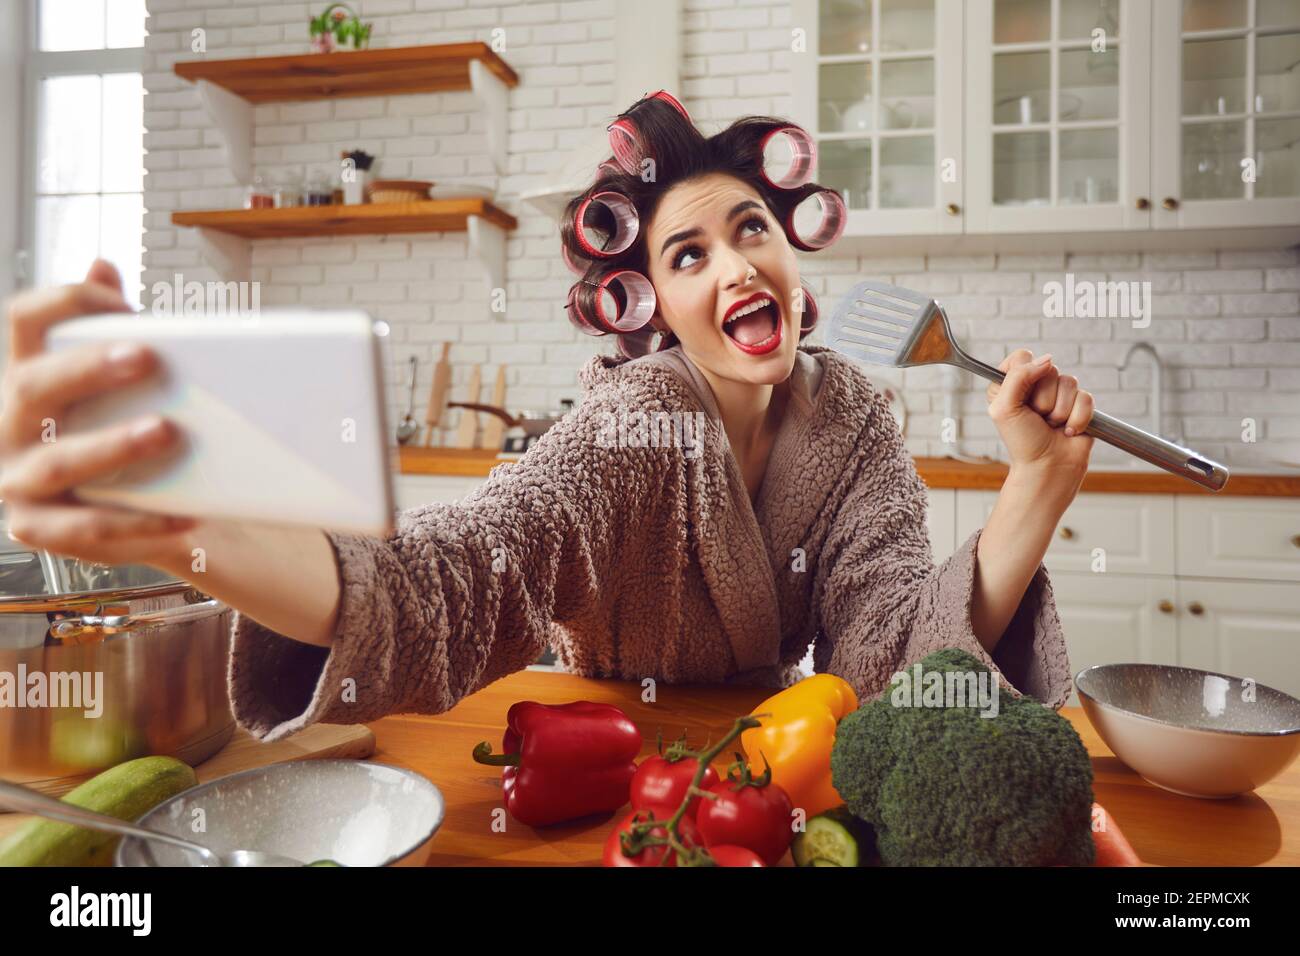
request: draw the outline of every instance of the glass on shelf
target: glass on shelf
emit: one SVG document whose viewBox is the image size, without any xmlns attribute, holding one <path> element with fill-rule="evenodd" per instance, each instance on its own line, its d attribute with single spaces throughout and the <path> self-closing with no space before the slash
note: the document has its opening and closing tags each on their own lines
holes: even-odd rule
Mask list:
<svg viewBox="0 0 1300 956">
<path fill-rule="evenodd" d="M 1300 32 L 1268 36 L 1258 36 L 1256 42 L 1256 112 L 1300 111 Z"/>
<path fill-rule="evenodd" d="M 993 200 L 995 204 L 1005 206 L 1028 205 L 1047 205 L 1050 200 L 1050 144 L 1048 131 L 994 133 Z"/>
<path fill-rule="evenodd" d="M 871 0 L 824 0 L 819 3 L 819 41 L 820 53 L 824 55 L 861 54 L 873 52 L 872 33 L 872 17 Z"/>
<path fill-rule="evenodd" d="M 1059 55 L 1060 87 L 1058 93 L 1058 119 L 1064 121 L 1102 119 L 1117 119 L 1119 114 L 1119 77 L 1118 73 L 1119 53 L 1117 45 L 1109 43 L 1106 54 L 1094 54 L 1091 49 L 1075 50 L 1062 50 Z M 1103 62 L 1109 64 L 1110 68 L 1102 66 Z"/>
<path fill-rule="evenodd" d="M 935 154 L 933 136 L 883 137 L 880 144 L 880 208 L 919 208 L 932 207 L 935 202 Z"/>
<path fill-rule="evenodd" d="M 1184 41 L 1182 63 L 1182 106 L 1184 115 L 1219 115 L 1245 111 L 1246 61 L 1246 38 L 1233 38 L 1198 41 Z"/>
<path fill-rule="evenodd" d="M 1293 0 L 1257 0 L 1256 15 L 1256 25 L 1263 27 L 1286 26 L 1300 26 L 1300 4 Z"/>
<path fill-rule="evenodd" d="M 993 119 L 994 124 L 1024 124 L 1048 121 L 1050 104 L 1050 54 L 1046 52 L 1036 53 L 1007 53 L 995 55 L 993 65 L 994 78 L 993 89 L 994 102 Z"/>
<path fill-rule="evenodd" d="M 885 52 L 926 50 L 934 48 L 934 0 L 880 0 L 880 51 Z"/>
<path fill-rule="evenodd" d="M 1191 32 L 1234 28 L 1246 26 L 1247 12 L 1247 0 L 1183 0 L 1183 15 L 1182 28 L 1184 32 Z"/>
<path fill-rule="evenodd" d="M 825 141 L 819 142 L 817 182 L 839 193 L 850 210 L 871 208 L 871 185 L 873 158 L 872 143 L 870 139 Z"/>
<path fill-rule="evenodd" d="M 858 132 L 874 130 L 871 71 L 871 63 L 824 64 L 820 68 L 820 131 L 825 132 Z"/>
<path fill-rule="evenodd" d="M 1185 200 L 1245 198 L 1245 184 L 1241 175 L 1240 159 L 1245 155 L 1245 121 L 1184 123 L 1182 131 L 1182 195 Z"/>
<path fill-rule="evenodd" d="M 260 209 L 273 208 L 275 204 L 274 194 L 272 189 L 260 174 L 255 174 L 251 183 L 245 188 L 244 209 Z"/>
<path fill-rule="evenodd" d="M 1254 194 L 1256 198 L 1295 197 L 1300 196 L 1300 119 L 1256 120 L 1256 181 Z"/>
<path fill-rule="evenodd" d="M 917 59 L 882 61 L 880 65 L 881 99 L 881 129 L 928 128 L 934 126 L 934 59 Z"/>
<path fill-rule="evenodd" d="M 1066 204 L 1092 204 L 1117 202 L 1119 140 L 1117 127 L 1096 129 L 1062 130 L 1059 135 L 1059 202 Z"/>
<path fill-rule="evenodd" d="M 1051 0 L 996 0 L 994 11 L 994 42 L 1000 44 L 1049 41 L 1051 32 Z"/>
<path fill-rule="evenodd" d="M 276 208 L 293 208 L 303 205 L 303 190 L 301 181 L 297 176 L 287 175 L 280 178 L 275 187 L 274 191 Z"/>
<path fill-rule="evenodd" d="M 1119 0 L 1060 0 L 1058 35 L 1063 40 L 1092 40 L 1094 30 L 1103 30 L 1107 47 L 1118 37 L 1119 21 Z M 1146 0 L 1136 0 L 1140 3 Z"/>
</svg>

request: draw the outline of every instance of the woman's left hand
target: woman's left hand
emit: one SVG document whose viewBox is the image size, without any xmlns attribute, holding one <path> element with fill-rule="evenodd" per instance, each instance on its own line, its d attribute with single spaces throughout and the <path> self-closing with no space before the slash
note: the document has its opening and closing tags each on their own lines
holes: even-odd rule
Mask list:
<svg viewBox="0 0 1300 956">
<path fill-rule="evenodd" d="M 1093 415 L 1093 395 L 1079 388 L 1077 377 L 1062 374 L 1050 360 L 1050 353 L 1036 360 L 1028 349 L 1019 349 L 1007 356 L 997 367 L 1006 374 L 1003 384 L 989 383 L 987 394 L 990 403 L 989 412 L 1009 452 L 1013 469 L 1040 469 L 1046 472 L 1065 472 L 1081 480 L 1086 469 L 1094 439 L 1083 432 Z"/>
</svg>

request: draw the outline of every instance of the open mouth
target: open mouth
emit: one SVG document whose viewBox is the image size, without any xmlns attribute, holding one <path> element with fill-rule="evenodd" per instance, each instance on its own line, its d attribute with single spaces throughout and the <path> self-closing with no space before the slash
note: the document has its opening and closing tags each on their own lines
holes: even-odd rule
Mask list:
<svg viewBox="0 0 1300 956">
<path fill-rule="evenodd" d="M 774 298 L 765 297 L 737 310 L 723 325 L 724 333 L 744 351 L 752 353 L 763 353 L 775 347 L 780 342 L 780 310 Z"/>
</svg>

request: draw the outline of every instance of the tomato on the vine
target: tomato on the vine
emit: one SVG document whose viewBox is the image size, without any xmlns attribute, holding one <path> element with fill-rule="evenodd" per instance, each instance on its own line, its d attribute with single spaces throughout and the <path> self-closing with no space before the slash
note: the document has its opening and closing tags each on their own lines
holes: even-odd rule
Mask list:
<svg viewBox="0 0 1300 956">
<path fill-rule="evenodd" d="M 737 846 L 752 850 L 769 866 L 776 864 L 786 852 L 794 838 L 792 823 L 793 805 L 785 790 L 778 785 L 770 782 L 770 769 L 757 781 L 751 777 L 747 766 L 739 760 L 731 769 L 726 779 L 706 789 L 717 799 L 701 799 L 695 820 L 707 847 L 722 846 Z"/>
<path fill-rule="evenodd" d="M 652 812 L 654 821 L 668 821 L 676 811 L 676 807 L 653 806 L 635 809 L 624 816 L 607 838 L 602 855 L 602 865 L 609 867 L 635 867 L 658 866 L 665 855 L 670 855 L 664 866 L 676 866 L 676 854 L 669 846 L 661 845 L 646 847 L 635 856 L 628 857 L 623 851 L 621 836 L 632 832 L 633 823 L 648 822 Z M 684 814 L 677 826 L 678 837 L 688 848 L 702 846 L 703 842 L 696 825 L 689 815 Z M 656 837 L 667 837 L 666 827 L 656 826 L 651 833 Z"/>
<path fill-rule="evenodd" d="M 688 789 L 699 767 L 699 761 L 693 757 L 686 757 L 672 762 L 657 754 L 649 757 L 639 765 L 631 783 L 630 794 L 631 806 L 636 809 L 654 806 L 678 808 L 687 796 Z M 717 773 L 710 765 L 704 771 L 700 787 L 706 790 L 720 780 Z M 694 818 L 700 798 L 694 797 L 684 816 Z"/>
<path fill-rule="evenodd" d="M 765 867 L 763 860 L 753 851 L 744 847 L 728 845 L 720 845 L 707 847 L 708 853 L 719 867 Z"/>
</svg>

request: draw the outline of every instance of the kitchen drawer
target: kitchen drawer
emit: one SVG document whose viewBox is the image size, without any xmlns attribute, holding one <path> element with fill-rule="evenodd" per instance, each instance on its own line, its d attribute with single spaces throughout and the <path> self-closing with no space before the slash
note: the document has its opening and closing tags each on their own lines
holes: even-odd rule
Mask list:
<svg viewBox="0 0 1300 956">
<path fill-rule="evenodd" d="M 1188 579 L 1179 577 L 1177 609 L 1179 664 L 1248 679 L 1300 697 L 1300 590 L 1293 583 Z"/>
<path fill-rule="evenodd" d="M 1175 570 L 1174 537 L 1174 495 L 1079 493 L 1067 509 L 1057 526 L 1043 561 L 1050 571 L 1074 571 L 1094 573 L 1094 549 L 1104 549 L 1105 574 L 1173 574 Z M 957 495 L 957 541 L 963 541 L 978 528 L 985 525 L 997 499 L 998 492 L 958 490 Z"/>
<path fill-rule="evenodd" d="M 943 563 L 955 550 L 957 545 L 956 532 L 956 489 L 932 489 L 928 489 L 927 525 L 932 551 L 932 558 L 936 564 Z"/>
<path fill-rule="evenodd" d="M 1114 575 L 1107 573 L 1059 571 L 1050 574 L 1053 593 L 1066 642 L 1071 678 L 1088 667 L 1107 663 L 1132 662 L 1178 664 L 1176 582 L 1172 576 Z M 1078 706 L 1077 694 L 1072 690 L 1067 706 Z"/>
<path fill-rule="evenodd" d="M 1178 496 L 1176 507 L 1178 538 L 1177 573 L 1181 576 L 1244 578 L 1285 581 L 1300 581 L 1300 499 L 1280 498 L 1221 498 Z"/>
<path fill-rule="evenodd" d="M 395 492 L 397 508 L 401 511 L 431 503 L 454 503 L 484 482 L 487 478 L 477 477 L 426 475 L 396 475 L 395 480 Z"/>
</svg>

